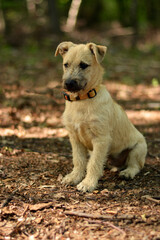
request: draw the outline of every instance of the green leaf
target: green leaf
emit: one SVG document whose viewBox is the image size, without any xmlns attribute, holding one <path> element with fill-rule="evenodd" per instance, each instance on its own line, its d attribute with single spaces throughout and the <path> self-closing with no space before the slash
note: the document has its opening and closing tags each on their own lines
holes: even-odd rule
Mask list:
<svg viewBox="0 0 160 240">
<path fill-rule="evenodd" d="M 152 86 L 156 87 L 159 86 L 159 82 L 157 78 L 153 78 L 152 81 Z"/>
</svg>

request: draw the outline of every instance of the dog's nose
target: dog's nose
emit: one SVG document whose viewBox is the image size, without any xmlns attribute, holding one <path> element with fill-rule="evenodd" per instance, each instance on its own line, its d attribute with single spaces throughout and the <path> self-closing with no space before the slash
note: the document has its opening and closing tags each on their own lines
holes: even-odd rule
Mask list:
<svg viewBox="0 0 160 240">
<path fill-rule="evenodd" d="M 65 88 L 69 91 L 74 91 L 72 92 L 77 91 L 79 90 L 79 88 L 76 80 L 72 79 L 67 79 L 65 82 Z"/>
</svg>

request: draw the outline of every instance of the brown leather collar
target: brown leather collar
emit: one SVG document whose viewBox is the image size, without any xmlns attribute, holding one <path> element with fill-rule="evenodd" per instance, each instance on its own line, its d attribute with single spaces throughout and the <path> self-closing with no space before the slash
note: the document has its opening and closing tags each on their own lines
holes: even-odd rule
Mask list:
<svg viewBox="0 0 160 240">
<path fill-rule="evenodd" d="M 98 86 L 94 88 L 89 91 L 85 94 L 84 95 L 80 95 L 76 96 L 76 97 L 71 94 L 73 93 L 64 92 L 63 90 L 62 94 L 64 95 L 64 99 L 72 102 L 73 101 L 83 100 L 93 98 L 96 96 L 100 88 L 100 86 Z"/>
</svg>

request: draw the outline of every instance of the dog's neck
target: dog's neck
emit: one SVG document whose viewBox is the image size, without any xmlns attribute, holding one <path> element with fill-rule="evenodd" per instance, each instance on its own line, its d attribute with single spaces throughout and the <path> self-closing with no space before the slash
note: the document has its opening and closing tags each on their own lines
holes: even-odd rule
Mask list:
<svg viewBox="0 0 160 240">
<path fill-rule="evenodd" d="M 64 91 L 62 92 L 64 96 L 64 99 L 68 101 L 77 101 L 81 100 L 90 99 L 96 97 L 97 94 L 100 89 L 100 85 L 96 86 L 96 87 L 89 90 L 88 92 L 84 93 L 73 93 Z"/>
</svg>

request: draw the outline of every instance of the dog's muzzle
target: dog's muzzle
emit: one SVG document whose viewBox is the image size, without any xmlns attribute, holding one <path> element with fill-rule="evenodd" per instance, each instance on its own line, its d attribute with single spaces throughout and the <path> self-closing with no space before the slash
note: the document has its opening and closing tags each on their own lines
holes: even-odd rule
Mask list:
<svg viewBox="0 0 160 240">
<path fill-rule="evenodd" d="M 83 87 L 79 85 L 75 79 L 67 79 L 64 83 L 64 88 L 70 92 L 77 92 L 81 90 L 82 88 L 83 90 Z"/>
</svg>

